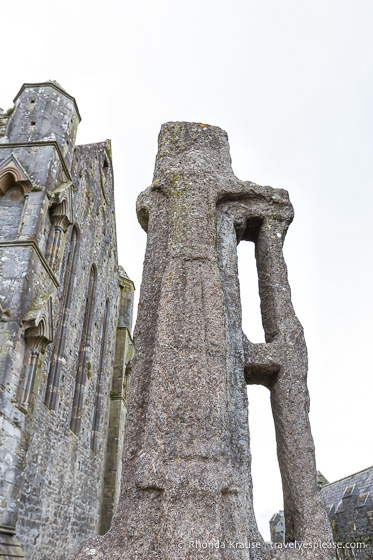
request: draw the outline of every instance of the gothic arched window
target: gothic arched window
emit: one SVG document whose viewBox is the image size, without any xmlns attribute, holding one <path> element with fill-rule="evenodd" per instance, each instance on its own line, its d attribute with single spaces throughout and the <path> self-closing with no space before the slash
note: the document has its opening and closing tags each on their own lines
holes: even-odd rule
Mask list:
<svg viewBox="0 0 373 560">
<path fill-rule="evenodd" d="M 11 240 L 17 237 L 20 229 L 21 222 L 25 201 L 25 197 L 28 190 L 25 185 L 17 180 L 17 175 L 11 167 L 10 170 L 2 170 L 2 173 L 0 172 L 0 230 L 0 241 L 4 241 Z"/>
</svg>

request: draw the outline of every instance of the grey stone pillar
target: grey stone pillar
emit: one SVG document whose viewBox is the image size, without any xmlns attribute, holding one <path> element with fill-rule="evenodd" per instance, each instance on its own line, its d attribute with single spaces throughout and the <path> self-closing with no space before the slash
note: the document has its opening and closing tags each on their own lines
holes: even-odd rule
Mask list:
<svg viewBox="0 0 373 560">
<path fill-rule="evenodd" d="M 161 130 L 153 183 L 138 199 L 138 218 L 148 237 L 138 315 L 134 338 L 136 351 L 133 365 L 125 436 L 121 495 L 118 509 L 108 533 L 85 544 L 75 558 L 81 560 L 91 558 L 116 560 L 169 559 L 188 560 L 192 558 L 242 560 L 262 560 L 275 556 L 266 547 L 258 531 L 253 510 L 246 383 L 264 383 L 271 389 L 286 507 L 294 529 L 289 538 L 313 538 L 317 530 L 322 539 L 331 542 L 331 533 L 321 501 L 317 497 L 316 475 L 313 445 L 308 420 L 308 395 L 305 384 L 306 352 L 301 328 L 292 310 L 285 266 L 281 251 L 283 236 L 292 218 L 292 209 L 286 192 L 238 180 L 232 172 L 227 134 L 218 128 L 196 123 L 166 123 Z M 269 345 L 252 345 L 242 333 L 236 247 L 241 238 L 256 242 L 263 319 Z M 334 558 L 330 550 L 305 552 L 287 551 L 281 558 Z"/>
<path fill-rule="evenodd" d="M 110 396 L 110 408 L 106 450 L 104 476 L 101 509 L 100 534 L 104 534 L 109 530 L 112 518 L 118 505 L 120 491 L 122 467 L 122 458 L 124 438 L 123 436 L 127 409 L 127 398 L 130 381 L 130 362 L 133 356 L 133 342 L 131 336 L 134 290 L 134 285 L 123 269 L 119 267 L 118 323 L 117 327 L 114 360 L 114 372 Z"/>
</svg>

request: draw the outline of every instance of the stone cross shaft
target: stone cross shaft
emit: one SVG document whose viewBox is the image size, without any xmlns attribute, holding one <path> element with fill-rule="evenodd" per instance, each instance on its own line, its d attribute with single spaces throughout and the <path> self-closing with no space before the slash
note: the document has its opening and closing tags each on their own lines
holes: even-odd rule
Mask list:
<svg viewBox="0 0 373 560">
<path fill-rule="evenodd" d="M 283 490 L 288 541 L 309 542 L 313 541 L 332 542 L 331 530 L 317 487 L 314 448 L 308 417 L 307 352 L 302 329 L 293 309 L 282 247 L 287 229 L 293 218 L 293 211 L 286 191 L 238 180 L 232 172 L 227 134 L 219 128 L 197 123 L 174 122 L 162 125 L 153 183 L 139 196 L 137 206 L 138 218 L 148 237 L 135 338 L 136 353 L 133 365 L 125 436 L 121 498 L 109 532 L 83 545 L 76 558 L 186 560 L 191 558 L 261 560 L 278 556 L 265 546 L 256 524 L 253 507 L 246 384 L 262 384 L 270 390 Z M 237 244 L 244 240 L 255 242 L 263 325 L 267 343 L 251 344 L 242 332 L 240 294 L 237 263 Z M 282 553 L 281 558 L 335 558 L 330 549 L 297 552 L 293 550 Z"/>
</svg>

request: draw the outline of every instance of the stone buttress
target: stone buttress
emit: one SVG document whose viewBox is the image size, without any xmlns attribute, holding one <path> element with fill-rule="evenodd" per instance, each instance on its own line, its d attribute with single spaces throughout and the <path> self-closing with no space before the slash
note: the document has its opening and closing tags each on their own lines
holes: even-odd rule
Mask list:
<svg viewBox="0 0 373 560">
<path fill-rule="evenodd" d="M 308 418 L 309 400 L 306 382 L 307 354 L 302 328 L 293 310 L 282 248 L 286 231 L 293 218 L 293 211 L 286 191 L 238 180 L 232 172 L 227 134 L 219 128 L 201 124 L 175 122 L 162 125 L 152 185 L 138 197 L 138 219 L 147 233 L 147 245 L 135 335 L 136 353 L 133 364 L 124 446 L 122 486 L 118 509 L 108 533 L 82 546 L 75 560 L 100 559 L 169 559 L 188 560 L 193 558 L 259 560 L 275 557 L 273 551 L 267 549 L 257 527 L 253 507 L 246 384 L 264 384 L 270 390 L 282 480 L 289 542 L 332 541 L 330 526 L 317 489 L 314 447 Z M 237 263 L 237 244 L 242 240 L 255 242 L 263 323 L 266 337 L 266 344 L 251 344 L 242 332 L 240 296 Z M 281 558 L 334 558 L 330 550 L 309 553 L 289 550 Z"/>
</svg>

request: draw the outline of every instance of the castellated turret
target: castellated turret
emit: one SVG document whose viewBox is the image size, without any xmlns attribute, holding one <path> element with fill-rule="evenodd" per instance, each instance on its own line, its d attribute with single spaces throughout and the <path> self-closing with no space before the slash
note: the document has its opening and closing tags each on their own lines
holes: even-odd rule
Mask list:
<svg viewBox="0 0 373 560">
<path fill-rule="evenodd" d="M 23 85 L 16 97 L 14 108 L 0 114 L 0 530 L 0 560 L 14 558 L 68 560 L 83 539 L 99 533 L 109 525 L 118 500 L 121 455 L 131 359 L 133 352 L 131 333 L 134 287 L 124 270 L 118 265 L 111 146 L 110 141 L 80 146 L 74 146 L 80 117 L 75 99 L 55 82 Z"/>
</svg>

